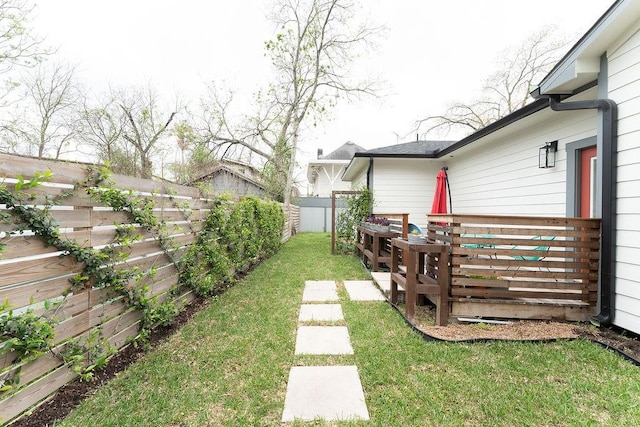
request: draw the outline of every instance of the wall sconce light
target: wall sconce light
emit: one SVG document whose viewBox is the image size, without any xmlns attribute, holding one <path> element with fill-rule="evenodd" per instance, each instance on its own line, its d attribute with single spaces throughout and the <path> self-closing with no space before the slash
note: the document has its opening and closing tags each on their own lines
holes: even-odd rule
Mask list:
<svg viewBox="0 0 640 427">
<path fill-rule="evenodd" d="M 555 167 L 556 154 L 558 146 L 558 140 L 555 141 L 545 142 L 545 146 L 539 148 L 539 168 L 550 168 Z"/>
</svg>

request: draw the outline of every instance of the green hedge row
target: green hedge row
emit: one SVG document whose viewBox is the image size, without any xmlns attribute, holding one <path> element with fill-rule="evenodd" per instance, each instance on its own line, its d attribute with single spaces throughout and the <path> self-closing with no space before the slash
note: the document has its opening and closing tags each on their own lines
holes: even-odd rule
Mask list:
<svg viewBox="0 0 640 427">
<path fill-rule="evenodd" d="M 214 200 L 208 217 L 196 243 L 190 247 L 180 261 L 181 283 L 189 287 L 200 296 L 208 296 L 216 293 L 233 283 L 235 276 L 246 272 L 261 260 L 274 254 L 280 248 L 285 217 L 282 209 L 278 203 L 250 197 L 234 202 L 225 196 Z"/>
</svg>

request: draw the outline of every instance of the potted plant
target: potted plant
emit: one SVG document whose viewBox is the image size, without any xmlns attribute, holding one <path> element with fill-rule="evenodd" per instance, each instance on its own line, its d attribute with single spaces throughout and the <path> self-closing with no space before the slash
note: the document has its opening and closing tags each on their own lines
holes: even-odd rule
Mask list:
<svg viewBox="0 0 640 427">
<path fill-rule="evenodd" d="M 388 232 L 390 229 L 390 222 L 388 218 L 382 217 L 369 216 L 363 219 L 363 226 L 364 226 L 378 232 Z"/>
</svg>

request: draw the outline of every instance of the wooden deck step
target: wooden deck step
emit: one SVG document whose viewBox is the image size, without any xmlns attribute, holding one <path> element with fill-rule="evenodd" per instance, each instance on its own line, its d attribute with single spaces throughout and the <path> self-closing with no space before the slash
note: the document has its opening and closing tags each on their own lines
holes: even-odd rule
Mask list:
<svg viewBox="0 0 640 427">
<path fill-rule="evenodd" d="M 575 300 L 565 300 L 534 298 L 492 299 L 464 298 L 455 298 L 450 300 L 452 317 L 479 317 L 509 319 L 529 319 L 579 321 L 588 321 L 595 313 L 595 309 L 586 302 Z"/>
</svg>

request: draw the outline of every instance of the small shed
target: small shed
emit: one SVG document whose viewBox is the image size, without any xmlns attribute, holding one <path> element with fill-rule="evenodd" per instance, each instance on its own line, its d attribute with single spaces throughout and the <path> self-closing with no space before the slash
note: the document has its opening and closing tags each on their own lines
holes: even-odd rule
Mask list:
<svg viewBox="0 0 640 427">
<path fill-rule="evenodd" d="M 236 162 L 225 161 L 218 163 L 213 167 L 190 183 L 191 185 L 201 183 L 205 183 L 210 185 L 212 193 L 217 195 L 222 194 L 230 194 L 235 197 L 252 196 L 263 198 L 267 198 L 267 192 L 265 188 L 259 180 L 259 172 L 252 166 Z"/>
</svg>

